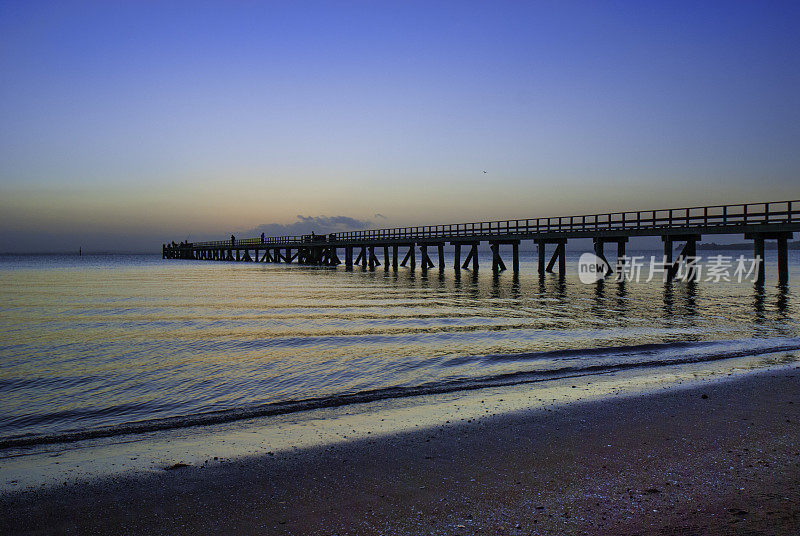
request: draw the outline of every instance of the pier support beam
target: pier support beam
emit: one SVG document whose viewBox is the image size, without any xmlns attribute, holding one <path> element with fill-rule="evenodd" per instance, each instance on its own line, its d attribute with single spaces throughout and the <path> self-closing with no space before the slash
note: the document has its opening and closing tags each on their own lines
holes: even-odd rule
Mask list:
<svg viewBox="0 0 800 536">
<path fill-rule="evenodd" d="M 415 254 L 415 250 L 416 244 L 412 243 L 408 245 L 409 248 L 407 253 L 403 260 L 400 264 L 400 266 L 405 267 L 408 262 L 410 262 L 410 267 L 413 271 L 416 265 Z"/>
<path fill-rule="evenodd" d="M 353 246 L 345 246 L 345 263 L 346 269 L 351 270 L 352 270 L 353 266 Z"/>
<path fill-rule="evenodd" d="M 478 256 L 478 248 L 479 242 L 462 242 L 461 244 L 470 246 L 470 250 L 466 257 L 464 262 L 461 267 L 464 269 L 468 269 L 471 261 L 472 265 L 472 271 L 477 272 L 479 267 Z"/>
<path fill-rule="evenodd" d="M 440 271 L 444 269 L 444 256 L 443 252 L 444 246 L 444 242 L 434 241 L 426 241 L 418 244 L 421 256 L 421 266 L 424 271 L 435 266 L 428 254 L 427 247 L 436 247 L 438 254 L 438 265 Z"/>
<path fill-rule="evenodd" d="M 603 265 L 604 272 L 603 277 L 607 277 L 614 272 L 613 270 L 605 257 L 604 252 L 604 243 L 602 240 L 595 238 L 593 242 L 593 247 L 595 256 L 603 262 L 604 266 Z"/>
<path fill-rule="evenodd" d="M 360 250 L 358 255 L 355 261 L 355 266 L 360 264 L 363 268 L 367 268 L 368 258 L 367 245 L 363 245 L 359 246 Z"/>
<path fill-rule="evenodd" d="M 503 261 L 498 248 L 502 245 L 512 245 L 512 266 L 514 273 L 518 273 L 519 269 L 519 240 L 498 240 L 496 241 L 489 241 L 493 257 L 492 267 L 493 271 L 506 270 L 506 266 Z"/>
<path fill-rule="evenodd" d="M 395 245 L 392 246 L 392 267 L 395 272 L 398 271 L 398 254 L 399 246 L 395 244 Z"/>
<path fill-rule="evenodd" d="M 333 246 L 328 248 L 327 247 L 326 260 L 327 265 L 332 266 L 337 266 L 343 262 L 338 258 L 337 251 L 337 247 Z"/>
<path fill-rule="evenodd" d="M 543 276 L 545 272 L 546 260 L 546 243 L 543 241 L 537 241 L 538 259 L 538 273 Z"/>
<path fill-rule="evenodd" d="M 664 279 L 667 283 L 672 280 L 673 252 L 673 241 L 671 236 L 662 236 L 663 246 L 663 255 L 665 274 Z"/>
<path fill-rule="evenodd" d="M 455 242 L 457 243 L 451 243 L 454 247 L 454 267 L 456 271 L 461 269 L 460 261 L 461 257 L 461 243 Z"/>
<path fill-rule="evenodd" d="M 493 272 L 503 271 L 507 269 L 500 255 L 499 250 L 500 243 L 496 242 L 490 242 L 490 249 L 492 253 L 492 268 Z"/>
<path fill-rule="evenodd" d="M 617 265 L 624 263 L 625 252 L 625 248 L 628 238 L 626 237 L 595 237 L 593 240 L 595 255 L 603 261 L 606 271 L 603 277 L 607 277 L 613 273 L 614 269 L 604 255 L 604 245 L 607 243 L 615 243 L 617 250 Z"/>
<path fill-rule="evenodd" d="M 539 271 L 540 275 L 547 273 L 552 273 L 557 261 L 558 263 L 559 276 L 564 276 L 566 271 L 566 261 L 565 257 L 566 251 L 565 247 L 567 239 L 552 239 L 550 240 L 536 240 L 538 248 Z M 549 262 L 545 267 L 544 259 L 545 261 L 546 245 L 549 243 L 555 244 L 556 248 Z"/>
<path fill-rule="evenodd" d="M 389 271 L 390 263 L 389 249 L 388 245 L 384 245 L 383 247 L 384 267 L 384 271 Z"/>
<path fill-rule="evenodd" d="M 426 271 L 434 266 L 434 263 L 430 259 L 428 255 L 427 250 L 428 244 L 420 244 L 419 248 L 421 256 L 421 270 Z"/>
<path fill-rule="evenodd" d="M 512 245 L 512 268 L 514 273 L 519 273 L 519 242 L 513 242 Z"/>
<path fill-rule="evenodd" d="M 785 231 L 780 232 L 754 233 L 749 233 L 745 234 L 745 239 L 752 239 L 754 242 L 754 257 L 757 267 L 756 284 L 763 284 L 765 280 L 764 260 L 765 254 L 765 240 L 777 240 L 777 245 L 778 285 L 784 285 L 788 283 L 788 242 L 793 236 L 793 232 Z"/>
<path fill-rule="evenodd" d="M 369 246 L 368 251 L 368 265 L 371 270 L 380 265 L 381 264 L 375 254 L 375 246 Z"/>
<path fill-rule="evenodd" d="M 664 242 L 665 263 L 668 267 L 666 269 L 666 281 L 672 281 L 679 270 L 682 262 L 686 269 L 686 281 L 695 281 L 698 277 L 698 271 L 696 266 L 697 256 L 696 244 L 701 239 L 701 235 L 697 234 L 689 235 L 669 235 L 661 237 Z M 672 263 L 673 243 L 682 241 L 686 243 L 679 254 L 677 259 Z"/>
<path fill-rule="evenodd" d="M 763 284 L 765 280 L 764 260 L 765 252 L 765 242 L 764 237 L 760 235 L 756 235 L 754 238 L 754 257 L 756 264 L 756 284 Z"/>
<path fill-rule="evenodd" d="M 779 285 L 784 285 L 788 283 L 788 250 L 787 237 L 784 236 L 777 239 L 778 267 L 778 279 Z"/>
</svg>

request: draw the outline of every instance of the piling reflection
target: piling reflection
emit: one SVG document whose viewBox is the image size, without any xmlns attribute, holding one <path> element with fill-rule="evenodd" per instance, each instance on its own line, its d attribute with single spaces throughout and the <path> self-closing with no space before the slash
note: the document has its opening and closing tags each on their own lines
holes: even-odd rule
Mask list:
<svg viewBox="0 0 800 536">
<path fill-rule="evenodd" d="M 673 281 L 666 281 L 663 285 L 663 291 L 662 295 L 663 305 L 662 314 L 664 319 L 670 319 L 674 314 L 674 306 L 675 298 L 673 286 Z"/>
<path fill-rule="evenodd" d="M 778 290 L 776 302 L 776 307 L 782 318 L 787 318 L 789 310 L 789 288 L 788 284 L 778 284 Z"/>
<path fill-rule="evenodd" d="M 754 320 L 758 325 L 764 322 L 766 318 L 765 311 L 765 292 L 764 285 L 756 283 L 753 287 L 753 308 L 755 316 Z"/>
</svg>

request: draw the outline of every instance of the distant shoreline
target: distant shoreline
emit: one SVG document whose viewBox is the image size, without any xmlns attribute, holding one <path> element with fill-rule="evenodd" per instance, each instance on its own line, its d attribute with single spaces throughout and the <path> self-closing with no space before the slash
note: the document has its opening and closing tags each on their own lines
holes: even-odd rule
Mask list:
<svg viewBox="0 0 800 536">
<path fill-rule="evenodd" d="M 751 251 L 754 247 L 752 243 L 717 244 L 713 242 L 709 243 L 701 243 L 697 244 L 697 249 L 701 250 L 718 251 L 732 250 L 739 251 Z M 765 241 L 765 249 L 770 250 L 777 250 L 777 242 L 773 241 Z M 800 250 L 800 241 L 788 242 L 788 250 Z M 676 250 L 682 248 L 681 244 Z"/>
<path fill-rule="evenodd" d="M 152 252 L 83 252 L 80 254 L 77 252 L 26 252 L 22 253 L 8 252 L 0 252 L 0 256 L 76 256 L 103 256 L 126 255 L 159 256 L 161 255 L 161 251 L 154 251 Z"/>
</svg>

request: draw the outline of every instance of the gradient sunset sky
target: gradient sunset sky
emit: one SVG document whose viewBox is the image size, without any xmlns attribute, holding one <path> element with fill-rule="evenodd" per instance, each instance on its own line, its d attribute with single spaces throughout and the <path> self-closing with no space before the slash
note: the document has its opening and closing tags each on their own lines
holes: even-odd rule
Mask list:
<svg viewBox="0 0 800 536">
<path fill-rule="evenodd" d="M 732 202 L 797 199 L 800 195 L 800 2 L 266 2 L 244 1 L 208 2 L 38 2 L 0 0 L 0 252 L 89 250 L 159 251 L 162 242 L 246 234 L 257 229 L 296 230 L 327 224 L 376 227 L 546 216 Z"/>
</svg>

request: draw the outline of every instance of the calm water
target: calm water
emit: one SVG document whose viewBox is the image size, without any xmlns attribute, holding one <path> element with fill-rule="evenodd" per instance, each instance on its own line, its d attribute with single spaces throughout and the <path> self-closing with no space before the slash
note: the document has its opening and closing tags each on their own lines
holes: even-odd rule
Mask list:
<svg viewBox="0 0 800 536">
<path fill-rule="evenodd" d="M 168 261 L 146 256 L 0 256 L 0 447 L 188 425 L 363 400 L 528 381 L 542 378 L 605 373 L 623 368 L 673 364 L 689 360 L 721 360 L 729 357 L 799 349 L 800 257 L 792 251 L 790 287 L 776 288 L 774 259 L 767 257 L 768 281 L 762 290 L 749 283 L 605 283 L 584 286 L 575 273 L 576 256 L 568 258 L 569 275 L 562 281 L 554 274 L 540 280 L 532 262 L 523 262 L 519 276 L 482 269 L 476 278 L 470 271 L 420 272 L 353 271 L 288 265 Z"/>
</svg>

